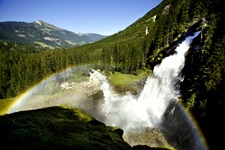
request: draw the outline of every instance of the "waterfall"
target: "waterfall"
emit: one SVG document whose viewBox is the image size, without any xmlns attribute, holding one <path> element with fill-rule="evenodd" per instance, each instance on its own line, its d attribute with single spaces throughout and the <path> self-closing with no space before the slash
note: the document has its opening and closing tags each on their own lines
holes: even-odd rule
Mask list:
<svg viewBox="0 0 225 150">
<path fill-rule="evenodd" d="M 183 68 L 185 59 L 185 55 L 189 48 L 192 41 L 200 32 L 200 31 L 191 36 L 187 37 L 176 49 L 176 53 L 163 59 L 160 65 L 155 66 L 153 71 L 153 75 L 148 77 L 145 85 L 142 91 L 139 96 L 135 96 L 130 94 L 122 95 L 122 96 L 112 91 L 106 77 L 93 69 L 93 73 L 98 79 L 102 81 L 101 88 L 104 94 L 104 103 L 101 109 L 103 109 L 108 120 L 110 126 L 117 126 L 121 128 L 126 132 L 142 129 L 146 127 L 154 127 L 160 124 L 162 120 L 162 117 L 170 101 L 175 100 L 175 97 L 179 95 L 179 90 L 176 89 L 176 83 L 183 79 L 179 75 L 182 68 Z"/>
<path fill-rule="evenodd" d="M 152 76 L 147 78 L 146 84 L 143 90 L 138 99 L 138 102 L 143 103 L 144 103 L 145 108 L 153 124 L 156 125 L 160 123 L 161 121 L 162 116 L 169 102 L 179 95 L 179 92 L 177 88 L 176 90 L 176 84 L 178 81 L 182 81 L 182 77 L 179 76 L 181 70 L 184 66 L 185 59 L 185 55 L 190 46 L 190 45 L 192 41 L 200 32 L 201 31 L 197 32 L 192 36 L 187 37 L 176 49 L 176 53 L 175 54 L 165 58 L 162 60 L 161 64 L 155 66 L 153 71 L 153 75 Z"/>
</svg>

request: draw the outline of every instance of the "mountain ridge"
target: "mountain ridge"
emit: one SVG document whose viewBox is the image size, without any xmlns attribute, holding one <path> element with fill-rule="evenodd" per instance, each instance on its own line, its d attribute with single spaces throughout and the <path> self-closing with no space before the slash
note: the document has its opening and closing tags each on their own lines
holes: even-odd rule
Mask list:
<svg viewBox="0 0 225 150">
<path fill-rule="evenodd" d="M 56 26 L 48 23 L 41 20 L 38 20 L 33 22 L 13 21 L 0 22 L 0 41 L 5 41 L 19 43 L 32 44 L 36 44 L 44 47 L 61 48 L 68 48 L 70 47 L 82 45 L 95 42 L 102 39 L 106 37 L 106 36 L 94 33 L 76 33 Z"/>
</svg>

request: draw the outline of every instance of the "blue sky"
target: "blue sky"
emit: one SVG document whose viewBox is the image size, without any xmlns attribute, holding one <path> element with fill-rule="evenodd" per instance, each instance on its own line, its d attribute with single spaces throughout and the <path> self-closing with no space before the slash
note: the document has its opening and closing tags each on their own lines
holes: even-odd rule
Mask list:
<svg viewBox="0 0 225 150">
<path fill-rule="evenodd" d="M 78 33 L 96 33 L 104 35 L 111 35 L 119 31 L 123 30 L 138 19 L 145 15 L 149 11 L 153 8 L 157 6 L 163 0 L 0 0 L 0 22 L 9 21 L 19 21 L 32 22 L 38 20 L 42 20 L 46 22 L 54 25 L 58 27 L 62 28 Z"/>
</svg>

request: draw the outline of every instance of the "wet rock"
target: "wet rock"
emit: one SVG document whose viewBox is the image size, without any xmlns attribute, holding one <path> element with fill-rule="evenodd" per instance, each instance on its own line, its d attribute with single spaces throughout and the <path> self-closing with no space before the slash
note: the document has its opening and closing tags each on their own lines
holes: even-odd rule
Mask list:
<svg viewBox="0 0 225 150">
<path fill-rule="evenodd" d="M 178 150 L 203 150 L 205 149 L 200 137 L 199 137 L 197 128 L 194 125 L 188 115 L 185 111 L 180 103 L 182 103 L 176 100 L 172 101 L 171 101 L 166 110 L 163 117 L 163 120 L 160 126 L 160 130 L 164 137 L 167 139 L 168 143 Z"/>
<path fill-rule="evenodd" d="M 134 131 L 130 133 L 125 133 L 123 136 L 123 138 L 129 145 L 134 146 L 141 145 L 145 145 L 151 147 L 163 147 L 172 148 L 172 147 L 167 141 L 167 140 L 161 132 L 159 128 L 155 127 L 153 128 L 149 128 L 143 129 L 139 131 Z"/>
</svg>

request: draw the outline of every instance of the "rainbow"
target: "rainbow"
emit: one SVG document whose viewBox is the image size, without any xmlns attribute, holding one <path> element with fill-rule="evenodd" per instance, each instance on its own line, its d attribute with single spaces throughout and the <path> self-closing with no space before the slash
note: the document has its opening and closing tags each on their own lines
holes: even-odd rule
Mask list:
<svg viewBox="0 0 225 150">
<path fill-rule="evenodd" d="M 14 109 L 21 105 L 26 99 L 36 91 L 37 87 L 53 77 L 55 74 L 53 74 L 45 78 L 40 82 L 35 85 L 32 86 L 24 92 L 15 98 L 8 108 L 8 111 L 7 109 L 6 114 L 10 114 L 10 113 L 14 112 Z"/>
<path fill-rule="evenodd" d="M 21 105 L 22 103 L 26 101 L 26 99 L 38 91 L 39 87 L 47 82 L 52 80 L 57 75 L 61 73 L 68 72 L 72 71 L 70 70 L 74 70 L 76 71 L 78 69 L 85 69 L 83 68 L 89 69 L 94 66 L 92 65 L 94 64 L 83 64 L 85 65 L 75 66 L 70 66 L 60 72 L 54 73 L 48 76 L 43 79 L 38 83 L 32 86 L 25 91 L 21 94 L 16 97 L 13 101 L 14 102 L 10 103 L 8 107 L 7 106 L 7 110 L 2 114 L 9 114 L 15 112 L 15 109 Z"/>
<path fill-rule="evenodd" d="M 180 105 L 183 111 L 187 116 L 187 120 L 188 118 L 192 124 L 195 128 L 199 136 L 202 141 L 202 143 L 205 145 L 203 145 L 205 150 L 209 150 L 209 147 L 204 135 L 195 118 L 190 111 L 187 111 L 187 110 L 183 103 L 179 102 L 179 107 Z"/>
</svg>

